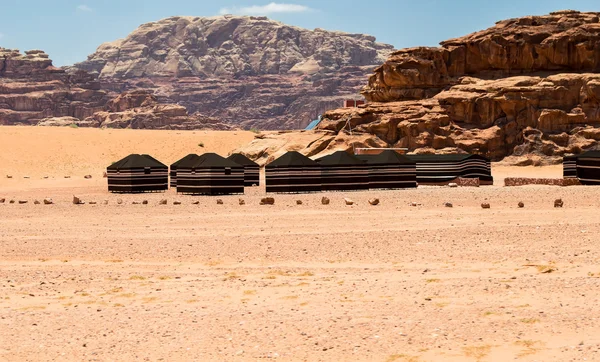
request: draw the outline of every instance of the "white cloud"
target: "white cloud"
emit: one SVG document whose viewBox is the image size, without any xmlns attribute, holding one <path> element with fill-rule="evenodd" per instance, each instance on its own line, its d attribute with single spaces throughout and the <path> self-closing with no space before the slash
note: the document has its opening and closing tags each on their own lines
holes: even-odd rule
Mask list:
<svg viewBox="0 0 600 362">
<path fill-rule="evenodd" d="M 244 7 L 221 8 L 219 12 L 221 15 L 227 14 L 250 15 L 267 15 L 277 13 L 299 13 L 311 11 L 312 9 L 304 5 L 292 4 L 270 2 L 269 4 L 260 6 L 261 5 L 256 5 Z"/>
<path fill-rule="evenodd" d="M 93 10 L 92 8 L 86 5 L 82 4 L 83 5 L 78 5 L 76 9 L 79 11 L 86 12 L 92 12 Z"/>
</svg>

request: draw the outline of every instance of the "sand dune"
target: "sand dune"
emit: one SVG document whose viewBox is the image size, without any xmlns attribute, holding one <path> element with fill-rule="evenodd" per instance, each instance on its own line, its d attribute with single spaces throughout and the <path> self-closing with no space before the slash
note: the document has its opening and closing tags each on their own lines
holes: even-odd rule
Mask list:
<svg viewBox="0 0 600 362">
<path fill-rule="evenodd" d="M 100 175 L 107 162 L 122 152 L 149 152 L 168 162 L 183 154 L 197 151 L 197 142 L 204 141 L 205 149 L 225 153 L 252 138 L 250 133 L 135 131 L 21 128 L 0 128 L 0 156 L 4 171 L 33 178 L 0 179 L 0 198 L 30 200 L 26 205 L 0 203 L 0 360 L 86 360 L 249 361 L 259 360 L 308 361 L 554 361 L 599 359 L 600 275 L 598 247 L 600 188 L 535 186 L 509 188 L 500 186 L 502 176 L 560 177 L 560 167 L 524 168 L 493 166 L 498 186 L 475 188 L 422 187 L 413 190 L 325 193 L 302 195 L 275 195 L 275 206 L 259 206 L 264 187 L 248 188 L 246 195 L 220 197 L 225 203 L 217 206 L 215 197 L 180 196 L 173 192 L 147 195 L 113 195 L 106 192 L 105 178 L 82 179 L 85 173 Z M 99 205 L 71 205 L 73 193 Z M 33 205 L 32 200 L 53 197 L 56 205 Z M 565 200 L 564 208 L 553 208 L 556 197 Z M 368 199 L 377 197 L 382 201 L 379 206 L 369 206 Z M 333 200 L 327 207 L 319 202 L 323 194 Z M 355 206 L 345 206 L 343 197 L 354 199 Z M 483 201 L 491 203 L 489 211 L 480 208 Z M 169 200 L 169 205 L 157 205 L 162 197 Z M 452 209 L 442 206 L 446 201 L 454 203 Z M 146 198 L 148 205 L 132 205 Z M 69 180 L 62 177 L 67 172 L 75 176 Z M 21 145 L 15 139 L 26 137 Z M 238 205 L 241 196 L 247 204 Z"/>
</svg>

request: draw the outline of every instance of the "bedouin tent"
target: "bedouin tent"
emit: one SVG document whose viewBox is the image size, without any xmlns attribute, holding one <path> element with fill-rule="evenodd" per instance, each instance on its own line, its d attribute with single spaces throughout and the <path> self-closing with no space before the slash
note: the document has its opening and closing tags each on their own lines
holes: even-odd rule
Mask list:
<svg viewBox="0 0 600 362">
<path fill-rule="evenodd" d="M 600 185 L 600 151 L 587 151 L 577 156 L 576 167 L 577 177 L 582 184 L 587 185 Z"/>
<path fill-rule="evenodd" d="M 289 151 L 277 159 L 266 165 L 265 170 L 266 192 L 283 193 L 296 193 L 315 192 L 321 190 L 321 168 L 318 163 L 303 155 L 295 151 Z"/>
<path fill-rule="evenodd" d="M 351 155 L 344 151 L 338 151 L 320 158 L 316 160 L 321 167 L 321 182 L 323 191 L 336 190 L 364 190 L 369 188 L 369 168 L 367 164 L 353 155 Z"/>
<path fill-rule="evenodd" d="M 491 174 L 491 167 L 490 160 L 483 156 L 472 154 L 422 154 L 418 155 L 410 154 L 405 156 L 416 162 L 417 176 L 417 182 L 420 184 L 446 184 L 453 181 L 458 177 L 467 178 L 479 178 L 480 185 L 489 185 L 493 184 L 493 178 Z"/>
<path fill-rule="evenodd" d="M 124 193 L 154 192 L 168 190 L 168 167 L 152 157 L 145 154 L 132 154 L 107 167 L 108 190 L 111 192 Z"/>
<path fill-rule="evenodd" d="M 244 186 L 251 186 L 256 185 L 256 186 L 260 185 L 260 169 L 259 165 L 244 155 L 238 153 L 234 153 L 228 157 L 228 159 L 242 166 L 244 170 Z"/>
<path fill-rule="evenodd" d="M 176 187 L 177 185 L 177 167 L 183 162 L 185 162 L 200 157 L 196 154 L 188 154 L 188 155 L 175 162 L 170 166 L 170 170 L 169 174 L 170 178 L 170 187 Z"/>
<path fill-rule="evenodd" d="M 214 153 L 206 153 L 196 158 L 191 158 L 178 164 L 177 169 L 177 193 L 214 195 L 225 194 L 244 194 L 244 175 L 243 166 Z"/>
<path fill-rule="evenodd" d="M 402 155 L 392 150 L 385 150 L 376 155 L 360 155 L 356 157 L 366 162 L 369 168 L 369 189 L 388 189 L 411 188 L 417 187 L 416 170 L 416 166 L 415 162 Z"/>
<path fill-rule="evenodd" d="M 571 155 L 569 156 L 564 156 L 563 159 L 563 178 L 577 178 L 577 156 L 575 155 Z"/>
</svg>

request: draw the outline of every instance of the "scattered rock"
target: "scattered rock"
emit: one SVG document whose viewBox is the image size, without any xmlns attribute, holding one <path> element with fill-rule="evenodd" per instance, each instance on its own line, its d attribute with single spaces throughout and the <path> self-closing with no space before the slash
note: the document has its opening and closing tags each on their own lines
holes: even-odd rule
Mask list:
<svg viewBox="0 0 600 362">
<path fill-rule="evenodd" d="M 296 204 L 298 205 L 302 205 L 303 203 L 303 201 L 301 200 L 296 200 Z"/>
<path fill-rule="evenodd" d="M 95 201 L 90 201 L 89 204 L 91 205 L 95 205 L 98 203 Z"/>
<path fill-rule="evenodd" d="M 29 202 L 26 200 L 19 200 L 18 203 L 21 204 L 26 204 Z"/>
<path fill-rule="evenodd" d="M 445 202 L 444 205 L 445 207 L 452 208 L 453 206 L 454 205 L 450 202 Z"/>
<path fill-rule="evenodd" d="M 409 206 L 416 207 L 416 206 L 420 206 L 421 204 L 415 202 L 411 202 L 410 204 L 409 202 Z"/>
<path fill-rule="evenodd" d="M 149 201 L 148 203 L 148 200 L 143 200 L 142 203 L 144 205 L 148 205 Z"/>
<path fill-rule="evenodd" d="M 104 205 L 108 205 L 109 202 L 110 201 L 105 199 L 103 202 Z"/>
<path fill-rule="evenodd" d="M 11 175 L 6 175 L 6 178 L 10 179 L 14 177 Z"/>
<path fill-rule="evenodd" d="M 519 209 L 520 208 L 523 208 L 524 207 L 524 203 L 520 201 L 518 204 Z"/>
<path fill-rule="evenodd" d="M 90 179 L 93 177 L 90 175 L 85 175 L 84 178 L 86 179 Z"/>
<path fill-rule="evenodd" d="M 240 198 L 238 201 L 239 203 L 239 205 L 245 205 L 245 200 Z"/>
<path fill-rule="evenodd" d="M 43 176 L 43 179 L 47 179 L 50 177 L 48 176 Z"/>
<path fill-rule="evenodd" d="M 450 183 L 449 182 L 448 187 L 453 188 L 459 187 L 458 186 L 458 184 L 456 183 Z"/>
<path fill-rule="evenodd" d="M 84 203 L 79 197 L 75 196 L 73 196 L 73 198 L 72 203 L 76 205 L 79 205 Z"/>
<path fill-rule="evenodd" d="M 45 205 L 49 205 L 53 204 L 53 200 L 50 198 L 45 198 L 43 201 L 43 202 Z"/>
<path fill-rule="evenodd" d="M 117 199 L 117 204 L 121 205 L 123 202 L 123 200 L 121 199 Z"/>
<path fill-rule="evenodd" d="M 375 206 L 379 204 L 380 202 L 380 200 L 378 198 L 368 199 L 369 204 Z"/>
<path fill-rule="evenodd" d="M 222 205 L 223 204 L 223 200 L 221 199 L 217 199 L 216 202 L 217 204 Z"/>
<path fill-rule="evenodd" d="M 562 199 L 556 199 L 554 202 L 554 207 L 557 208 L 562 208 L 564 204 Z"/>
<path fill-rule="evenodd" d="M 0 204 L 5 203 L 6 199 L 5 201 L 5 198 L 0 198 Z"/>
<path fill-rule="evenodd" d="M 482 203 L 481 206 L 483 209 L 489 209 L 491 207 L 489 203 Z"/>
<path fill-rule="evenodd" d="M 272 197 L 265 197 L 267 198 L 262 198 L 260 202 L 260 205 L 274 205 L 275 201 L 276 200 Z"/>
<path fill-rule="evenodd" d="M 345 204 L 348 205 L 353 205 L 354 203 L 354 201 L 348 198 L 344 198 Z"/>
<path fill-rule="evenodd" d="M 71 177 L 69 176 L 64 176 L 65 179 L 69 179 Z"/>
<path fill-rule="evenodd" d="M 23 176 L 24 179 L 30 179 L 30 176 Z"/>
<path fill-rule="evenodd" d="M 15 202 L 16 201 L 11 199 L 9 202 L 10 204 L 14 204 Z"/>
<path fill-rule="evenodd" d="M 181 202 L 179 201 L 175 201 L 174 200 L 173 205 L 181 205 Z"/>
<path fill-rule="evenodd" d="M 141 202 L 134 201 L 133 200 L 132 205 L 139 205 L 140 203 Z"/>
<path fill-rule="evenodd" d="M 42 203 L 38 200 L 34 200 L 34 204 L 36 205 L 40 205 Z"/>
<path fill-rule="evenodd" d="M 329 205 L 330 203 L 330 199 L 327 197 L 322 197 L 321 202 L 324 205 Z"/>
<path fill-rule="evenodd" d="M 191 203 L 194 205 L 199 205 L 200 203 L 200 201 L 195 201 Z"/>
<path fill-rule="evenodd" d="M 103 178 L 107 178 L 108 176 L 106 171 L 104 172 L 103 173 Z"/>
<path fill-rule="evenodd" d="M 167 205 L 168 201 L 165 199 L 163 199 L 159 201 L 159 205 Z"/>
</svg>

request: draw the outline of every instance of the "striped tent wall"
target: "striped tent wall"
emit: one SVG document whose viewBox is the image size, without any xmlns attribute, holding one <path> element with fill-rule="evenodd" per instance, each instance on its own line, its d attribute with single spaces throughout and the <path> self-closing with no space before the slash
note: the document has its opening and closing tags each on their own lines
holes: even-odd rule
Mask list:
<svg viewBox="0 0 600 362">
<path fill-rule="evenodd" d="M 170 176 L 170 187 L 175 188 L 177 185 L 177 168 L 181 163 L 186 162 L 190 160 L 197 159 L 199 156 L 196 154 L 188 154 L 188 155 L 173 163 L 170 167 L 169 178 Z"/>
<path fill-rule="evenodd" d="M 321 167 L 321 177 L 322 191 L 338 191 L 361 190 L 365 190 L 369 189 L 369 167 L 366 163 L 354 156 L 342 151 L 338 151 L 334 153 L 316 160 Z"/>
<path fill-rule="evenodd" d="M 265 168 L 265 172 L 266 192 L 273 193 L 304 193 L 321 191 L 321 168 L 318 163 L 299 153 L 291 150 L 269 164 Z"/>
<path fill-rule="evenodd" d="M 577 176 L 582 185 L 600 185 L 600 151 L 588 151 L 577 156 L 576 167 Z"/>
<path fill-rule="evenodd" d="M 491 174 L 491 165 L 490 160 L 480 155 L 466 154 L 428 154 L 426 155 L 405 155 L 410 159 L 416 162 L 417 176 L 417 180 L 419 184 L 446 184 L 454 180 L 459 177 L 468 178 L 478 178 L 481 185 L 489 185 L 493 184 L 493 178 Z"/>
<path fill-rule="evenodd" d="M 244 170 L 244 186 L 249 187 L 254 185 L 259 186 L 260 184 L 260 166 L 256 163 L 245 156 L 238 153 L 234 153 L 228 157 L 228 159 L 242 166 Z"/>
<path fill-rule="evenodd" d="M 357 157 L 366 162 L 369 168 L 369 189 L 392 189 L 413 188 L 417 187 L 417 175 L 415 162 L 402 155 L 392 150 L 387 150 L 375 155 L 360 155 Z"/>
<path fill-rule="evenodd" d="M 116 193 L 162 192 L 168 189 L 168 167 L 155 159 L 148 155 L 144 155 L 132 154 L 117 162 L 107 168 L 108 191 Z"/>
<path fill-rule="evenodd" d="M 577 178 L 577 157 L 576 155 L 572 155 L 570 156 L 564 156 L 563 159 L 563 178 Z"/>
<path fill-rule="evenodd" d="M 244 170 L 242 166 L 213 153 L 208 153 L 196 158 L 180 163 L 177 167 L 177 192 L 186 194 L 201 195 L 244 194 Z"/>
</svg>

